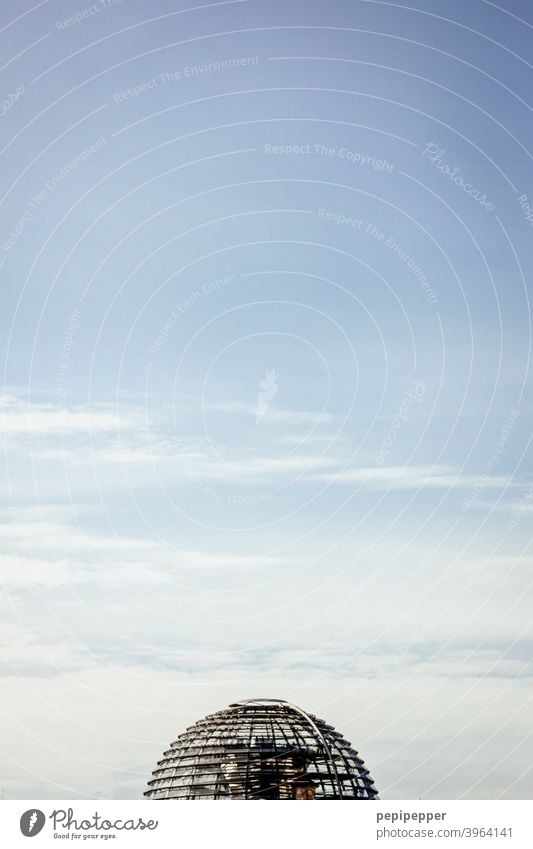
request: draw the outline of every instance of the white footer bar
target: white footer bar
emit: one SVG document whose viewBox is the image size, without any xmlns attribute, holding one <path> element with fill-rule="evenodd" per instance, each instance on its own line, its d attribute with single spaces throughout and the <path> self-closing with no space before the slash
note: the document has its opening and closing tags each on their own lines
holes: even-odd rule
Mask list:
<svg viewBox="0 0 533 849">
<path fill-rule="evenodd" d="M 191 847 L 222 849 L 295 849 L 302 847 L 332 849 L 402 846 L 406 849 L 450 847 L 533 849 L 533 804 L 529 801 L 370 801 L 341 805 L 330 802 L 308 806 L 239 801 L 216 805 L 211 802 L 158 802 L 141 800 L 113 801 L 5 800 L 0 803 L 0 845 L 11 848 L 21 846 L 45 847 L 71 844 L 118 847 Z"/>
</svg>

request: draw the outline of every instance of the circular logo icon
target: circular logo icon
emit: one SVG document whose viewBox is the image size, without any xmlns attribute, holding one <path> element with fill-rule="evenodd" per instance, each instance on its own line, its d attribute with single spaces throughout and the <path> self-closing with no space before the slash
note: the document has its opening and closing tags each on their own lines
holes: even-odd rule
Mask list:
<svg viewBox="0 0 533 849">
<path fill-rule="evenodd" d="M 37 809 L 30 809 L 23 813 L 20 819 L 20 828 L 23 835 L 27 837 L 33 837 L 40 833 L 45 824 L 46 818 L 44 813 Z"/>
</svg>

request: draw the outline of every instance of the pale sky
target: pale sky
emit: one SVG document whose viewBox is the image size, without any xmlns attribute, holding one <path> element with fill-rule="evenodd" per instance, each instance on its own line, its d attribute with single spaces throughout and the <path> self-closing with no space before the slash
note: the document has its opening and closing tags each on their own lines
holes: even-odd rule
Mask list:
<svg viewBox="0 0 533 849">
<path fill-rule="evenodd" d="M 533 223 L 531 83 L 532 10 L 527 0 L 418 1 L 413 5 L 377 0 L 234 0 L 226 2 L 19 0 L 0 9 L 2 43 L 0 309 L 3 377 L 0 404 L 0 578 L 3 584 L 0 635 L 0 786 L 7 798 L 139 798 L 159 756 L 186 726 L 240 698 L 286 698 L 334 724 L 363 756 L 383 798 L 529 798 L 532 792 L 531 701 L 532 518 L 530 316 Z"/>
</svg>

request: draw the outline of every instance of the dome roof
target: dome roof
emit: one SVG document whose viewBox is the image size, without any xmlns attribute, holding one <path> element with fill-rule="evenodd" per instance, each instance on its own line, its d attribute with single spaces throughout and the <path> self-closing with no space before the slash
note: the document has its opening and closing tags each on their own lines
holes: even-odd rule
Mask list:
<svg viewBox="0 0 533 849">
<path fill-rule="evenodd" d="M 197 722 L 178 737 L 158 763 L 144 796 L 151 799 L 372 799 L 378 795 L 368 771 L 348 741 L 329 724 L 282 700 L 258 699 L 238 702 Z"/>
</svg>

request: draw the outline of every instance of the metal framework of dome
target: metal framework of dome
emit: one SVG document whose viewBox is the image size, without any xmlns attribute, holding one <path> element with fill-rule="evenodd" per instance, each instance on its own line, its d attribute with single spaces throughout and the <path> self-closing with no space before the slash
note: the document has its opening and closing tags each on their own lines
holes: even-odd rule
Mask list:
<svg viewBox="0 0 533 849">
<path fill-rule="evenodd" d="M 363 761 L 343 736 L 324 721 L 285 701 L 269 699 L 239 701 L 195 723 L 175 740 L 155 769 L 144 796 L 150 799 L 196 800 L 201 799 L 348 799 L 371 800 L 377 797 L 377 791 Z"/>
</svg>

